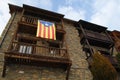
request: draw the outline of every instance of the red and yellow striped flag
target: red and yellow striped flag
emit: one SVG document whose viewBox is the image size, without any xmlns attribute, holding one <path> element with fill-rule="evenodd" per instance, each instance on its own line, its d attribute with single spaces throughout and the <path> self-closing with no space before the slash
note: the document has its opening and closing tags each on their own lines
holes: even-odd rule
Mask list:
<svg viewBox="0 0 120 80">
<path fill-rule="evenodd" d="M 36 37 L 37 36 L 38 37 L 50 39 L 56 40 L 56 33 L 55 24 L 50 22 L 39 20 L 38 20 L 37 33 Z"/>
</svg>

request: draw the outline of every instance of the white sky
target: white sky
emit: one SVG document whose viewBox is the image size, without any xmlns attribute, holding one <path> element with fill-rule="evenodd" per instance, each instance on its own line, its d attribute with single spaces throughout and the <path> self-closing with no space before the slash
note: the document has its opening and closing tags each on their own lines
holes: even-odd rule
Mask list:
<svg viewBox="0 0 120 80">
<path fill-rule="evenodd" d="M 82 19 L 87 21 L 92 22 L 96 24 L 101 25 L 109 28 L 107 29 L 110 30 L 119 30 L 120 32 L 120 0 L 0 0 L 0 34 L 1 34 L 7 23 L 10 17 L 8 3 L 14 4 L 19 6 L 23 6 L 21 5 L 25 4 L 41 8 L 56 12 L 61 13 L 65 15 L 65 18 L 67 18 L 78 21 L 78 20 Z"/>
</svg>

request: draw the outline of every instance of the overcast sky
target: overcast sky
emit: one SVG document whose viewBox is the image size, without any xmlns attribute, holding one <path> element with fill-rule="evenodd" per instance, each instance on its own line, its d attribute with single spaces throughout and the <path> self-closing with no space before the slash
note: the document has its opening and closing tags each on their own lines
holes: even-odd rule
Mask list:
<svg viewBox="0 0 120 80">
<path fill-rule="evenodd" d="M 77 21 L 81 19 L 98 24 L 103 26 L 108 27 L 108 30 L 119 30 L 120 32 L 120 0 L 0 0 L 0 34 L 1 34 L 8 21 L 10 17 L 8 3 L 9 3 L 23 7 L 21 6 L 24 4 L 30 5 L 36 7 L 37 7 L 48 10 L 53 11 L 59 13 L 61 13 L 65 15 L 65 18 L 71 19 Z"/>
</svg>

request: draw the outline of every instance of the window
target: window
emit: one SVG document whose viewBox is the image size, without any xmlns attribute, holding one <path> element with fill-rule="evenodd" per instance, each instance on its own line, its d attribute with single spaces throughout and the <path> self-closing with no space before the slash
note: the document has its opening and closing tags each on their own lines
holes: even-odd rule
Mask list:
<svg viewBox="0 0 120 80">
<path fill-rule="evenodd" d="M 19 53 L 33 54 L 32 53 L 32 46 L 20 45 L 19 49 Z"/>
<path fill-rule="evenodd" d="M 18 51 L 19 53 L 32 54 L 33 50 L 33 46 L 29 44 L 36 44 L 36 41 L 26 39 L 22 38 L 19 38 L 19 42 L 20 42 L 18 49 Z"/>
</svg>

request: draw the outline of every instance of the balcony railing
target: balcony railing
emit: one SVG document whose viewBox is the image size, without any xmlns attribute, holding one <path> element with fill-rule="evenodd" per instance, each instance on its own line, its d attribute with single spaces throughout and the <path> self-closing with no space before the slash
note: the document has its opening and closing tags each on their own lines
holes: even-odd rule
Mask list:
<svg viewBox="0 0 120 80">
<path fill-rule="evenodd" d="M 24 43 L 17 42 L 13 42 L 11 46 L 11 48 L 10 46 L 8 53 L 9 51 L 11 55 L 15 53 L 20 56 L 21 56 L 21 57 L 26 55 L 28 58 L 31 54 L 31 56 L 39 56 L 37 57 L 41 56 L 44 57 L 57 58 L 68 59 L 69 57 L 69 56 L 66 49 L 63 49 L 51 47 L 40 46 L 32 44 Z"/>
<path fill-rule="evenodd" d="M 21 20 L 20 21 L 20 22 L 25 23 L 30 25 L 37 26 L 37 23 L 39 18 L 35 17 L 27 16 L 22 16 Z M 63 25 L 59 23 L 55 23 L 56 29 L 58 29 L 62 30 L 63 29 Z"/>
<path fill-rule="evenodd" d="M 86 35 L 89 37 L 97 39 L 106 41 L 110 41 L 109 37 L 105 34 L 94 32 L 86 30 L 85 31 Z"/>
<path fill-rule="evenodd" d="M 6 64 L 16 63 L 19 64 L 32 65 L 39 66 L 52 67 L 56 68 L 54 67 L 64 68 L 64 69 L 66 72 L 66 80 L 68 80 L 70 68 L 72 64 L 72 62 L 69 57 L 69 54 L 68 54 L 66 49 L 63 49 L 51 47 L 40 46 L 33 44 L 24 43 L 20 42 L 12 42 L 10 47 L 9 48 L 7 52 L 5 52 L 5 64 L 4 62 L 5 66 L 4 64 L 3 74 L 1 75 L 5 76 L 6 70 Z"/>
</svg>

